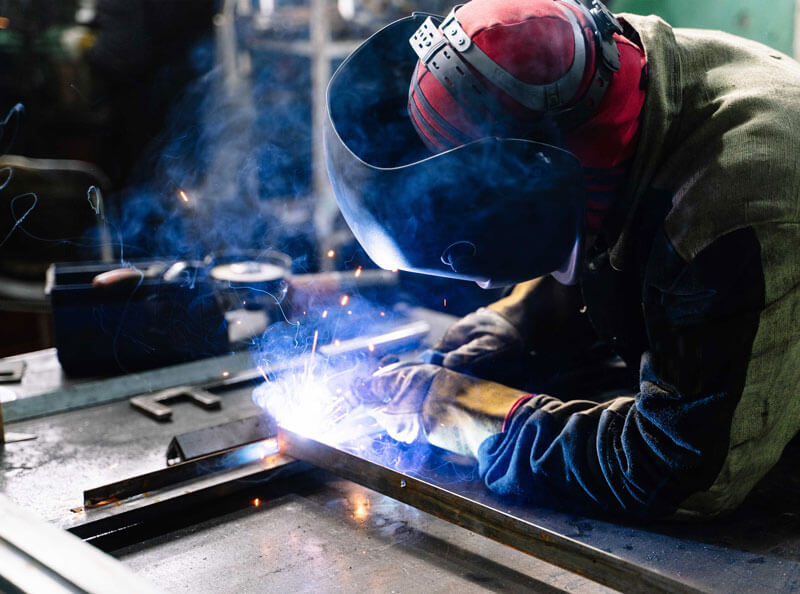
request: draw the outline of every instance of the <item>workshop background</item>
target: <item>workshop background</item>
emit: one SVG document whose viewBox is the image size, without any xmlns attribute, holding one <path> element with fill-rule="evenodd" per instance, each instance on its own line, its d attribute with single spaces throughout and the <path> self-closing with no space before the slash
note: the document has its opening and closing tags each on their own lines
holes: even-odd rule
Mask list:
<svg viewBox="0 0 800 594">
<path fill-rule="evenodd" d="M 54 345 L 50 299 L 44 293 L 46 271 L 51 262 L 135 260 L 145 258 L 199 259 L 272 249 L 287 253 L 294 273 L 374 267 L 354 241 L 338 213 L 325 172 L 321 146 L 325 85 L 332 71 L 357 42 L 387 22 L 416 9 L 440 13 L 450 8 L 446 0 L 169 0 L 71 0 L 1 0 L 0 5 L 0 114 L 7 115 L 0 166 L 14 165 L 15 175 L 0 184 L 0 318 L 3 329 L 0 357 Z M 611 0 L 612 10 L 659 14 L 674 26 L 717 28 L 766 43 L 790 55 L 798 53 L 796 0 L 773 0 L 767 9 L 757 0 L 694 2 L 687 0 Z M 406 299 L 459 316 L 496 297 L 470 283 L 400 275 Z"/>
<path fill-rule="evenodd" d="M 39 578 L 87 592 L 124 591 L 388 591 L 476 591 L 605 592 L 600 583 L 622 591 L 800 591 L 800 476 L 796 471 L 799 439 L 733 515 L 703 524 L 624 524 L 513 504 L 488 494 L 471 466 L 449 454 L 401 444 L 365 430 L 340 450 L 313 440 L 336 414 L 355 370 L 371 374 L 388 354 L 414 360 L 457 318 L 498 296 L 473 284 L 375 269 L 344 224 L 331 193 L 322 148 L 326 84 L 336 67 L 370 32 L 414 10 L 445 13 L 452 5 L 445 0 L 0 0 L 0 359 L 0 592 L 9 584 L 43 585 Z M 790 55 L 800 56 L 800 0 L 715 0 L 609 0 L 611 10 L 659 14 L 675 26 L 717 28 L 758 40 Z M 263 410 L 305 423 L 302 436 L 281 420 L 281 440 Z M 272 389 L 297 392 L 282 410 Z"/>
</svg>

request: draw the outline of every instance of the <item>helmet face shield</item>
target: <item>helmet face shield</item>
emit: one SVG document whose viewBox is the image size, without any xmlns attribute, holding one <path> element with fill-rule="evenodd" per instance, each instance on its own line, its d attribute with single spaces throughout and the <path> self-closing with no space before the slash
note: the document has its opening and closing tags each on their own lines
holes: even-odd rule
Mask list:
<svg viewBox="0 0 800 594">
<path fill-rule="evenodd" d="M 501 283 L 518 282 L 558 270 L 569 257 L 583 224 L 585 205 L 582 168 L 574 155 L 553 146 L 520 139 L 484 138 L 431 157 L 414 128 L 408 115 L 408 87 L 417 59 L 407 42 L 428 15 L 414 15 L 390 24 L 367 40 L 344 61 L 332 78 L 328 90 L 329 117 L 325 134 L 327 165 L 336 199 L 347 223 L 370 257 L 381 267 L 477 281 Z"/>
</svg>

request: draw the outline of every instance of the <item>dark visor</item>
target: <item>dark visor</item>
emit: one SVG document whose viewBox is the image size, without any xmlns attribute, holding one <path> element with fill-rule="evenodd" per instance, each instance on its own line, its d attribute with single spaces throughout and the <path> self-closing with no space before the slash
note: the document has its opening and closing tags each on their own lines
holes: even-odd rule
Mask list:
<svg viewBox="0 0 800 594">
<path fill-rule="evenodd" d="M 585 204 L 582 169 L 574 155 L 550 145 L 512 138 L 485 138 L 432 156 L 420 140 L 408 115 L 408 88 L 417 59 L 407 41 L 427 15 L 414 15 L 388 25 L 357 48 L 338 68 L 328 87 L 329 120 L 325 134 L 327 165 L 336 198 L 348 225 L 371 258 L 381 267 L 477 281 L 519 282 L 558 270 L 568 258 L 583 225 Z"/>
</svg>

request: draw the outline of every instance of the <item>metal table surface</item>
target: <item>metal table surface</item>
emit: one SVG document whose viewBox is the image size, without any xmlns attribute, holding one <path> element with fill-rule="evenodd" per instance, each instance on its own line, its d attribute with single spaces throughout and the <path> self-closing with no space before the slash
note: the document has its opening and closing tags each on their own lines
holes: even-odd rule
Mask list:
<svg viewBox="0 0 800 594">
<path fill-rule="evenodd" d="M 138 573 L 168 591 L 256 591 L 284 589 L 291 591 L 420 591 L 532 590 L 599 591 L 600 586 L 352 483 L 315 471 L 288 478 L 282 486 L 256 485 L 245 504 L 211 511 L 205 519 L 119 550 L 115 554 Z M 566 535 L 641 564 L 680 575 L 716 591 L 800 591 L 800 477 L 794 462 L 800 455 L 800 441 L 794 441 L 777 467 L 763 480 L 739 511 L 727 518 L 704 524 L 662 524 L 631 526 L 536 509 L 538 520 Z M 37 434 L 37 440 L 10 444 L 0 451 L 0 491 L 59 527 L 75 526 L 86 512 L 71 512 L 82 504 L 82 490 L 164 467 L 167 442 L 177 433 L 244 417 L 258 411 L 251 399 L 250 386 L 220 392 L 223 403 L 220 411 L 207 411 L 188 404 L 176 404 L 172 423 L 156 423 L 120 401 L 8 424 L 11 431 Z"/>
<path fill-rule="evenodd" d="M 321 481 L 297 476 L 288 492 L 272 498 L 263 495 L 259 507 L 250 506 L 117 552 L 132 569 L 166 591 L 251 592 L 268 590 L 299 591 L 405 591 L 416 590 L 415 579 L 422 579 L 435 591 L 478 591 L 487 588 L 552 592 L 554 586 L 578 592 L 599 591 L 596 584 L 344 480 Z M 124 401 L 13 424 L 15 430 L 36 433 L 38 440 L 8 445 L 1 457 L 0 491 L 49 520 L 67 528 L 84 514 L 69 511 L 81 505 L 83 489 L 162 467 L 167 444 L 173 433 L 257 412 L 247 388 L 224 394 L 222 411 L 211 413 L 189 405 L 177 405 L 173 424 L 159 424 L 132 410 Z"/>
<path fill-rule="evenodd" d="M 290 491 L 247 508 L 120 551 L 116 553 L 132 570 L 168 591 L 241 592 L 277 591 L 286 592 L 450 592 L 511 591 L 552 592 L 563 590 L 575 592 L 599 592 L 610 591 L 594 583 L 424 513 L 402 503 L 349 482 L 311 475 L 296 479 Z"/>
</svg>

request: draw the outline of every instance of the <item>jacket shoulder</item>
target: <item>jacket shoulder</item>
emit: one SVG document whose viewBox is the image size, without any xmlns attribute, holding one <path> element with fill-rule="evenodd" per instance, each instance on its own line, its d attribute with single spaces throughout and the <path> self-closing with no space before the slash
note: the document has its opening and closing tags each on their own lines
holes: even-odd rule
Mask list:
<svg viewBox="0 0 800 594">
<path fill-rule="evenodd" d="M 655 188 L 672 196 L 672 206 L 666 217 L 664 227 L 671 242 L 684 260 L 689 261 L 719 238 L 738 229 L 775 223 L 797 222 L 800 204 L 800 64 L 780 52 L 756 42 L 718 31 L 672 28 L 658 18 L 626 16 L 646 48 L 653 78 L 648 82 L 648 94 L 654 90 L 652 100 L 663 119 L 645 118 L 643 131 L 637 157 L 646 161 L 651 153 L 657 162 L 646 170 L 648 180 L 638 179 L 639 188 Z"/>
</svg>

